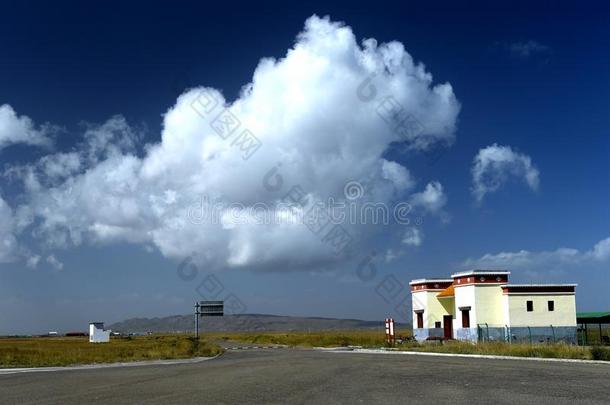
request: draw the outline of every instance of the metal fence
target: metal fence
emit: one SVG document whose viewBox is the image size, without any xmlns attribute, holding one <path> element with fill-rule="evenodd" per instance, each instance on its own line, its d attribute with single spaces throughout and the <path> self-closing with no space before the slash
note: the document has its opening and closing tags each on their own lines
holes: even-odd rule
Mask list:
<svg viewBox="0 0 610 405">
<path fill-rule="evenodd" d="M 579 325 L 577 332 L 578 342 L 581 345 L 610 345 L 610 324 L 605 324 L 601 323 L 597 324 L 593 324 L 585 324 Z"/>
<path fill-rule="evenodd" d="M 551 325 L 542 327 L 540 326 L 532 327 L 528 326 L 516 327 L 503 326 L 505 327 L 490 326 L 487 324 L 479 324 L 477 327 L 477 340 L 481 342 L 497 341 L 511 343 L 558 343 L 560 342 L 578 345 L 579 341 L 576 327 L 556 326 Z"/>
</svg>

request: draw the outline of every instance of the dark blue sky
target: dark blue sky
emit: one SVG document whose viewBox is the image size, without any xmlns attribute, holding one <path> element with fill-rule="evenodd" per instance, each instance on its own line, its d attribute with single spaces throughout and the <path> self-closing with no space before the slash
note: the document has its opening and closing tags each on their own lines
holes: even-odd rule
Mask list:
<svg viewBox="0 0 610 405">
<path fill-rule="evenodd" d="M 610 261 L 591 261 L 586 257 L 595 244 L 610 236 L 610 8 L 602 2 L 562 2 L 489 4 L 440 2 L 422 6 L 421 2 L 246 3 L 190 2 L 123 4 L 115 1 L 92 4 L 13 1 L 4 3 L 0 17 L 0 105 L 8 104 L 37 123 L 48 122 L 61 127 L 55 147 L 68 151 L 81 140 L 83 122 L 100 123 L 119 113 L 131 124 L 146 127 L 146 143 L 160 142 L 162 117 L 186 88 L 202 85 L 220 88 L 228 99 L 236 98 L 242 86 L 250 81 L 261 57 L 283 58 L 310 15 L 329 15 L 333 21 L 342 21 L 351 27 L 359 41 L 372 36 L 380 42 L 400 41 L 416 61 L 422 61 L 437 83 L 450 82 L 461 105 L 455 143 L 434 162 L 427 156 L 388 150 L 386 156 L 408 166 L 418 181 L 440 180 L 448 199 L 445 209 L 451 220 L 423 219 L 424 242 L 390 263 L 377 263 L 381 275 L 394 274 L 403 282 L 423 276 L 443 276 L 484 255 L 526 250 L 536 256 L 512 274 L 516 281 L 578 282 L 577 307 L 582 310 L 610 309 L 606 292 L 610 281 Z M 23 262 L 0 264 L 0 332 L 79 328 L 90 318 L 112 321 L 134 316 L 154 316 L 189 312 L 198 282 L 182 282 L 176 274 L 177 261 L 135 244 L 112 244 L 101 246 L 85 246 L 53 252 L 65 264 L 62 272 L 26 268 Z M 235 292 L 251 312 L 351 317 L 374 319 L 394 314 L 396 302 L 386 303 L 375 292 L 377 282 L 363 283 L 352 276 L 357 260 L 329 274 L 287 271 L 254 273 L 243 270 L 218 273 L 227 291 Z M 478 205 L 472 196 L 471 162 L 480 149 L 494 144 L 507 145 L 530 157 L 540 173 L 540 187 L 534 192 L 517 179 L 506 184 Z M 0 151 L 0 160 L 5 167 L 34 160 L 48 152 L 16 144 Z M 578 249 L 581 259 L 566 262 L 550 256 L 560 248 Z M 4 198 L 11 206 L 19 202 L 15 184 L 0 184 Z M 381 233 L 374 244 L 383 247 L 390 236 Z"/>
</svg>

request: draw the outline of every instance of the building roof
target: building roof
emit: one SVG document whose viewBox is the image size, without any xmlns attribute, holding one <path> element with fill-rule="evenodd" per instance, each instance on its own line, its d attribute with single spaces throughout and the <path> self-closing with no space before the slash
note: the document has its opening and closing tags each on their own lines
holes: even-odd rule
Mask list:
<svg viewBox="0 0 610 405">
<path fill-rule="evenodd" d="M 464 276 L 479 275 L 509 275 L 510 273 L 509 271 L 503 270 L 482 270 L 477 269 L 473 270 L 469 270 L 455 273 L 451 275 L 452 278 Z"/>
<path fill-rule="evenodd" d="M 502 284 L 500 286 L 504 294 L 516 294 L 520 295 L 527 294 L 525 295 L 534 294 L 543 294 L 560 295 L 567 294 L 574 295 L 577 284 Z"/>
<path fill-rule="evenodd" d="M 578 312 L 576 315 L 577 323 L 582 324 L 605 324 L 610 323 L 610 312 Z"/>
<path fill-rule="evenodd" d="M 445 282 L 449 283 L 453 282 L 453 279 L 449 278 L 420 278 L 422 279 L 417 279 L 413 280 L 408 284 L 411 285 L 426 283 L 432 283 Z"/>
<path fill-rule="evenodd" d="M 445 298 L 454 297 L 455 295 L 454 288 L 455 288 L 453 284 L 451 285 L 435 296 L 438 298 Z"/>
<path fill-rule="evenodd" d="M 597 318 L 601 318 L 610 317 L 610 312 L 579 312 L 576 314 L 578 319 L 582 319 L 587 318 L 592 319 Z"/>
<path fill-rule="evenodd" d="M 576 284 L 502 284 L 501 287 L 519 288 L 540 287 L 575 287 L 578 285 Z"/>
</svg>

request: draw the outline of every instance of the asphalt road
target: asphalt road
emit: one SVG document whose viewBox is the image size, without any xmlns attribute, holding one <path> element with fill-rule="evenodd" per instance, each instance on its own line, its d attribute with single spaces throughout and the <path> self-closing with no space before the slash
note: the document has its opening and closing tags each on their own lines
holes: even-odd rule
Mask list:
<svg viewBox="0 0 610 405">
<path fill-rule="evenodd" d="M 121 404 L 211 403 L 215 404 L 256 403 L 272 404 L 289 403 L 342 404 L 365 403 L 454 403 L 537 404 L 610 403 L 610 365 L 600 364 L 565 363 L 381 354 L 346 354 L 294 349 L 252 349 L 229 351 L 217 359 L 193 364 L 169 365 L 0 375 L 0 403 L 50 403 L 73 404 L 87 402 Z"/>
</svg>

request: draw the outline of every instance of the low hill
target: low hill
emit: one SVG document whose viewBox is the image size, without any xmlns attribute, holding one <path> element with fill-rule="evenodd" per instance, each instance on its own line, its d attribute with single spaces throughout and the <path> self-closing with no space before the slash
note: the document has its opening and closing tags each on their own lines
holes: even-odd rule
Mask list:
<svg viewBox="0 0 610 405">
<path fill-rule="evenodd" d="M 200 318 L 200 330 L 215 332 L 220 331 L 232 332 L 241 331 L 304 331 L 337 330 L 384 329 L 383 321 L 368 321 L 353 319 L 340 319 L 316 317 L 304 317 L 255 314 L 244 314 L 242 315 L 227 315 L 223 317 L 210 317 Z M 127 333 L 150 332 L 190 332 L 194 330 L 194 315 L 176 315 L 159 318 L 132 318 L 107 326 L 112 330 Z"/>
</svg>

